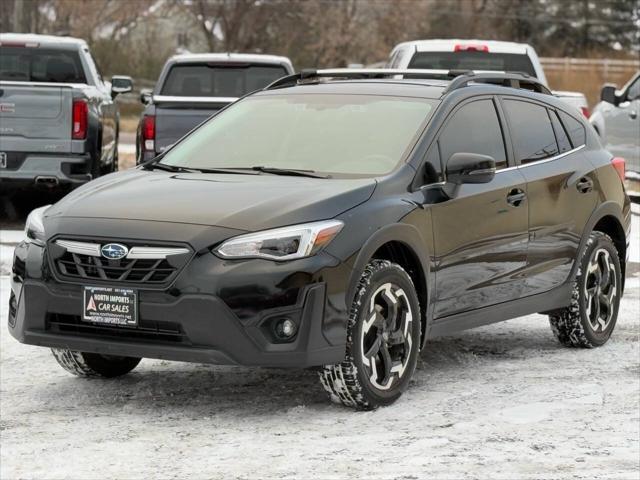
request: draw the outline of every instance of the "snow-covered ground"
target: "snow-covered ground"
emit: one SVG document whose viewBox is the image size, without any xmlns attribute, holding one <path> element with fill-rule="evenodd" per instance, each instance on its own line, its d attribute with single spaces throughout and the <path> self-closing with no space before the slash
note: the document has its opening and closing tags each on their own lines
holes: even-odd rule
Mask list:
<svg viewBox="0 0 640 480">
<path fill-rule="evenodd" d="M 9 282 L 6 275 L 0 279 L 0 478 L 29 478 L 267 478 L 490 478 L 494 479 L 573 478 L 640 479 L 640 210 L 634 205 L 634 234 L 628 283 L 616 329 L 610 341 L 601 349 L 583 350 L 562 348 L 552 337 L 546 317 L 534 315 L 440 339 L 428 344 L 409 390 L 395 405 L 373 412 L 355 412 L 328 403 L 313 372 L 209 366 L 146 360 L 131 374 L 119 380 L 84 380 L 72 377 L 59 368 L 47 349 L 21 345 L 7 333 L 6 323 Z M 10 261 L 11 245 L 0 248 L 2 263 Z M 20 236 L 1 232 L 6 239 Z"/>
</svg>

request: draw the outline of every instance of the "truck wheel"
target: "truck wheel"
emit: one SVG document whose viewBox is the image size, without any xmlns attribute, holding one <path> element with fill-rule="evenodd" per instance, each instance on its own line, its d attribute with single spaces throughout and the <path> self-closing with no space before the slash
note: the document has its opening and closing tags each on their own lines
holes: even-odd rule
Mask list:
<svg viewBox="0 0 640 480">
<path fill-rule="evenodd" d="M 416 366 L 420 344 L 420 308 L 418 298 L 411 278 L 400 266 L 385 260 L 372 260 L 365 268 L 358 284 L 354 301 L 351 308 L 347 329 L 346 357 L 340 364 L 324 366 L 320 372 L 320 380 L 332 401 L 361 410 L 368 410 L 393 403 L 407 387 Z"/>
<path fill-rule="evenodd" d="M 111 378 L 121 376 L 126 374 L 133 370 L 140 362 L 141 358 L 115 356 L 74 351 L 66 349 L 52 349 L 53 355 L 57 361 L 64 369 L 73 374 L 80 377 L 98 377 Z"/>
<path fill-rule="evenodd" d="M 621 295 L 622 278 L 618 253 L 610 237 L 601 232 L 593 231 L 588 240 L 580 264 L 578 274 L 574 282 L 571 304 L 566 308 L 552 312 L 549 316 L 551 328 L 554 334 L 563 345 L 571 347 L 591 348 L 600 346 L 607 342 L 613 331 L 616 323 Z"/>
</svg>

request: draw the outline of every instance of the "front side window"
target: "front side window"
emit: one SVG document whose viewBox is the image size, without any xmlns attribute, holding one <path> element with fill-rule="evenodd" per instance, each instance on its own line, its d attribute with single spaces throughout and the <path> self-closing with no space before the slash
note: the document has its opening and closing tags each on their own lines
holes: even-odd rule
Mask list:
<svg viewBox="0 0 640 480">
<path fill-rule="evenodd" d="M 635 80 L 633 84 L 631 84 L 627 91 L 626 101 L 632 101 L 640 98 L 640 78 L 639 78 Z"/>
<path fill-rule="evenodd" d="M 9 81 L 22 81 L 56 83 L 87 83 L 78 52 L 70 50 L 60 50 L 32 47 L 0 47 L 0 80 Z"/>
<path fill-rule="evenodd" d="M 195 131 L 167 153 L 161 163 L 190 168 L 248 168 L 259 166 L 316 171 L 331 174 L 370 176 L 385 174 L 393 170 L 411 149 L 429 118 L 435 104 L 434 100 L 418 98 L 366 95 L 316 94 L 271 94 L 251 96 L 234 104 Z"/>
<path fill-rule="evenodd" d="M 545 159 L 558 155 L 559 151 L 550 118 L 545 107 L 529 102 L 508 99 L 504 101 L 504 106 L 509 122 L 516 158 L 522 165 Z"/>
<path fill-rule="evenodd" d="M 446 163 L 454 153 L 471 153 L 491 156 L 496 161 L 496 169 L 505 168 L 507 164 L 504 141 L 500 124 L 493 101 L 488 99 L 470 102 L 464 105 L 454 113 L 446 125 L 438 140 L 439 148 L 442 160 Z"/>
<path fill-rule="evenodd" d="M 238 97 L 257 90 L 288 74 L 284 67 L 277 65 L 264 65 L 232 64 L 226 65 L 219 63 L 209 64 L 189 64 L 175 65 L 171 68 L 162 88 L 162 95 L 177 96 Z"/>
</svg>

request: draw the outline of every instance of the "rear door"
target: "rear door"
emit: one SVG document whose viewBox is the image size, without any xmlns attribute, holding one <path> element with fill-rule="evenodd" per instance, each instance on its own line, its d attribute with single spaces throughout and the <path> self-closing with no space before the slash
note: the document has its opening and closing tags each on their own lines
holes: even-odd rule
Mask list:
<svg viewBox="0 0 640 480">
<path fill-rule="evenodd" d="M 505 139 L 494 100 L 490 96 L 465 102 L 452 113 L 439 134 L 437 145 L 445 172 L 447 160 L 455 153 L 463 152 L 489 155 L 496 160 L 497 173 L 489 184 L 462 184 L 454 197 L 432 207 L 436 262 L 435 318 L 442 317 L 519 298 L 525 285 L 521 273 L 526 266 L 528 231 L 528 217 L 525 179 L 517 168 L 509 168 Z"/>
<path fill-rule="evenodd" d="M 584 148 L 586 135 L 584 125 L 572 114 L 536 102 L 514 97 L 502 97 L 502 104 L 507 119 L 515 157 L 518 168 L 527 181 L 529 221 L 529 245 L 527 259 L 526 281 L 524 294 L 533 294 L 545 292 L 565 282 L 575 261 L 585 225 L 597 203 L 597 195 L 594 189 L 596 177 L 592 166 L 584 154 Z"/>
</svg>

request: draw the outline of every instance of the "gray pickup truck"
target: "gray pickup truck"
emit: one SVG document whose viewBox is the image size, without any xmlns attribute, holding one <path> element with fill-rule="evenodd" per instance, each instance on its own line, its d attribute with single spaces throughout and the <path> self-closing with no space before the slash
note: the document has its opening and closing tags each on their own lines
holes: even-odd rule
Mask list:
<svg viewBox="0 0 640 480">
<path fill-rule="evenodd" d="M 132 91 L 131 77 L 113 76 L 110 82 L 103 81 L 91 56 L 86 42 L 80 39 L 29 34 L 0 34 L 0 194 L 7 194 L 30 187 L 39 186 L 50 188 L 71 189 L 103 174 L 117 170 L 118 156 L 117 152 L 119 116 L 115 98 L 118 94 Z"/>
<path fill-rule="evenodd" d="M 291 62 L 287 57 L 257 54 L 186 54 L 173 56 L 165 64 L 153 91 L 142 91 L 141 100 L 146 106 L 141 117 L 137 132 L 136 150 L 138 163 L 151 159 L 164 151 L 190 131 L 221 109 L 248 93 L 263 88 L 277 79 L 294 72 Z"/>
</svg>

